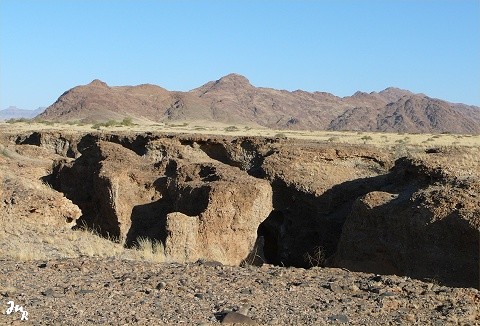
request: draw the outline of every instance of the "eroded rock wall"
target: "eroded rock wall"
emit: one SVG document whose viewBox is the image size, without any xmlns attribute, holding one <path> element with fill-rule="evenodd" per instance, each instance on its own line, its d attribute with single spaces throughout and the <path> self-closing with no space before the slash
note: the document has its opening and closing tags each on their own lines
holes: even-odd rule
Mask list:
<svg viewBox="0 0 480 326">
<path fill-rule="evenodd" d="M 166 253 L 174 261 L 217 260 L 226 264 L 238 265 L 245 260 L 258 264 L 266 262 L 284 266 L 334 266 L 375 273 L 391 273 L 431 279 L 457 286 L 478 286 L 479 174 L 478 149 L 470 148 L 420 150 L 395 162 L 388 151 L 368 146 L 356 146 L 253 137 L 209 137 L 194 135 L 90 133 L 85 134 L 31 133 L 10 138 L 18 152 L 27 152 L 34 148 L 50 153 L 55 161 L 51 174 L 43 178 L 81 209 L 83 215 L 78 221 L 96 229 L 102 234 L 124 242 L 128 246 L 134 246 L 139 237 L 163 241 Z"/>
<path fill-rule="evenodd" d="M 268 181 L 255 179 L 239 169 L 212 160 L 201 150 L 181 145 L 176 139 L 153 140 L 146 146 L 144 155 L 139 155 L 123 145 L 101 140 L 84 149 L 80 157 L 72 161 L 60 161 L 54 167 L 50 182 L 54 188 L 64 193 L 82 209 L 83 215 L 79 222 L 97 230 L 100 234 L 122 241 L 128 246 L 134 246 L 139 237 L 162 241 L 165 245 L 165 251 L 169 259 L 182 262 L 202 259 L 217 260 L 225 264 L 238 265 L 248 256 L 256 240 L 258 226 L 272 210 L 272 190 Z"/>
<path fill-rule="evenodd" d="M 479 278 L 480 197 L 478 195 L 480 188 L 479 180 L 469 179 L 460 180 L 443 168 L 421 160 L 401 159 L 396 164 L 389 175 L 388 182 L 378 191 L 374 191 L 358 198 L 355 202 L 345 222 L 334 261 L 334 265 L 358 271 L 370 271 L 382 274 L 408 275 L 417 278 L 430 279 L 456 286 L 477 286 Z"/>
</svg>

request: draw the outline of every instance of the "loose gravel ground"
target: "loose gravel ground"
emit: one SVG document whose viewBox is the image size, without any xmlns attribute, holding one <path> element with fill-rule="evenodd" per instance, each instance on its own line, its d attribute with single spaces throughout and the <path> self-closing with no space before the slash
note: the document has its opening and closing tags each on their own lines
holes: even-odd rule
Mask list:
<svg viewBox="0 0 480 326">
<path fill-rule="evenodd" d="M 2 309 L 0 324 L 23 324 L 21 311 L 6 314 L 10 300 L 28 312 L 28 325 L 90 325 L 94 324 L 115 325 L 147 325 L 170 324 L 204 325 L 231 322 L 283 325 L 312 325 L 335 324 L 368 325 L 396 325 L 400 324 L 437 325 L 459 324 L 466 325 L 480 325 L 480 294 L 478 290 L 451 288 L 402 277 L 350 272 L 342 269 L 320 268 L 305 269 L 276 267 L 272 265 L 239 267 L 224 266 L 215 262 L 199 262 L 191 264 L 155 263 L 141 261 L 82 257 L 73 259 L 20 262 L 13 260 L 0 260 L 0 302 Z"/>
</svg>

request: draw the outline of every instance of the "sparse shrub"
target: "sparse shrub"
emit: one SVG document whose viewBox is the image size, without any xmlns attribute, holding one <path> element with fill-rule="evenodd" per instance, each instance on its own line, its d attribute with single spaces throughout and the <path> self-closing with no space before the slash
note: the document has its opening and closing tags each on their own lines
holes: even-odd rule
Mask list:
<svg viewBox="0 0 480 326">
<path fill-rule="evenodd" d="M 410 140 L 410 138 L 409 137 L 405 137 L 405 138 L 397 140 L 394 142 L 401 144 L 405 144 L 409 142 Z"/>
<path fill-rule="evenodd" d="M 16 118 L 12 118 L 5 121 L 5 122 L 10 124 L 19 123 L 25 122 L 26 123 L 30 123 L 31 121 L 31 119 L 24 118 L 20 118 L 14 119 Z"/>
<path fill-rule="evenodd" d="M 311 267 L 319 267 L 324 265 L 326 259 L 324 250 L 322 247 L 318 246 L 319 247 L 315 247 L 311 253 L 309 252 L 305 253 L 303 258 L 306 263 Z"/>
<path fill-rule="evenodd" d="M 115 126 L 119 124 L 117 121 L 113 120 L 109 120 L 103 124 L 106 127 L 110 127 Z"/>
<path fill-rule="evenodd" d="M 179 127 L 185 127 L 189 125 L 189 124 L 185 122 L 186 123 L 178 124 L 164 124 L 167 126 L 172 128 Z"/>
<path fill-rule="evenodd" d="M 235 132 L 240 130 L 235 126 L 229 126 L 224 129 L 226 132 Z"/>
<path fill-rule="evenodd" d="M 371 136 L 367 135 L 364 136 L 360 138 L 365 142 L 363 143 L 367 143 L 367 141 L 371 141 L 373 138 Z"/>
<path fill-rule="evenodd" d="M 8 153 L 7 149 L 3 148 L 0 152 L 0 155 L 5 156 L 3 157 L 11 158 L 11 156 L 9 152 Z"/>
<path fill-rule="evenodd" d="M 55 124 L 57 122 L 53 121 L 40 119 L 36 120 L 33 120 L 36 122 L 41 124 L 48 125 L 50 126 Z"/>
<path fill-rule="evenodd" d="M 65 124 L 72 126 L 76 125 L 78 126 L 82 126 L 86 124 L 78 120 L 68 120 L 70 121 L 66 121 Z"/>
<path fill-rule="evenodd" d="M 132 118 L 128 117 L 129 118 L 124 118 L 121 122 L 120 124 L 124 126 L 132 126 L 133 124 Z"/>
<path fill-rule="evenodd" d="M 127 118 L 119 122 L 115 120 L 109 120 L 105 122 L 101 123 L 95 123 L 92 125 L 92 129 L 96 129 L 98 130 L 102 127 L 110 127 L 126 125 L 126 124 L 123 123 L 129 123 L 128 120 L 130 118 Z M 124 120 L 128 119 L 127 120 L 127 121 Z M 131 123 L 131 120 L 130 121 Z"/>
</svg>

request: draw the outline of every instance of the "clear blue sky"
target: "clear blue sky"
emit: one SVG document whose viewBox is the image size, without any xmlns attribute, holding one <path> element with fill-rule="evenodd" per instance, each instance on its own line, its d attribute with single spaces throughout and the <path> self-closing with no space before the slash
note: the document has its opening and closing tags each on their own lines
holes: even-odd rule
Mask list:
<svg viewBox="0 0 480 326">
<path fill-rule="evenodd" d="M 480 0 L 424 0 L 280 1 L 126 1 L 68 0 L 56 1 L 34 0 L 0 0 L 0 110 L 12 105 L 27 109 L 50 105 L 66 90 L 97 78 L 113 85 L 157 84 L 170 90 L 188 90 L 232 72 L 245 75 L 253 85 L 291 90 L 326 91 L 343 97 L 359 90 L 370 92 L 394 86 L 455 102 L 480 105 Z"/>
</svg>

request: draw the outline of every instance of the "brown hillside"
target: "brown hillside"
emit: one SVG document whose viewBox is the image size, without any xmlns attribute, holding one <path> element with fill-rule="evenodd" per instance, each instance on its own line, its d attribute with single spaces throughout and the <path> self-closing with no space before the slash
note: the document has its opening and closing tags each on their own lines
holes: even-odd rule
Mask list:
<svg viewBox="0 0 480 326">
<path fill-rule="evenodd" d="M 97 79 L 86 85 L 76 87 L 66 92 L 38 118 L 61 121 L 76 120 L 91 122 L 129 117 L 141 121 L 147 120 L 156 122 L 175 121 L 212 121 L 235 124 L 247 124 L 279 129 L 344 130 L 404 132 L 425 132 L 480 133 L 480 107 L 454 104 L 420 94 L 414 94 L 408 91 L 390 87 L 380 92 L 357 92 L 351 96 L 341 98 L 325 92 L 286 91 L 252 86 L 246 77 L 236 74 L 230 74 L 188 92 L 169 91 L 156 85 L 148 85 L 111 87 Z"/>
</svg>

